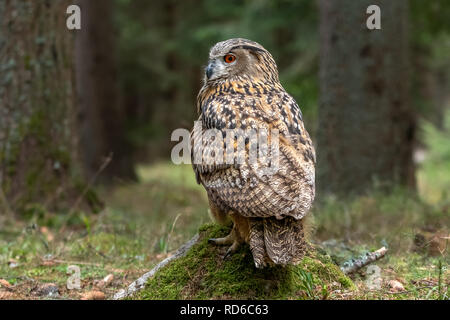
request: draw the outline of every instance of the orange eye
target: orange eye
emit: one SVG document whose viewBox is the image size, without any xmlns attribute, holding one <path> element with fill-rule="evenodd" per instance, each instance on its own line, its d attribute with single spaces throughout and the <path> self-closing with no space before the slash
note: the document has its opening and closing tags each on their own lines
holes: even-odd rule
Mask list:
<svg viewBox="0 0 450 320">
<path fill-rule="evenodd" d="M 236 57 L 235 56 L 231 54 L 228 54 L 224 56 L 224 61 L 227 63 L 231 63 L 235 61 L 236 59 Z"/>
</svg>

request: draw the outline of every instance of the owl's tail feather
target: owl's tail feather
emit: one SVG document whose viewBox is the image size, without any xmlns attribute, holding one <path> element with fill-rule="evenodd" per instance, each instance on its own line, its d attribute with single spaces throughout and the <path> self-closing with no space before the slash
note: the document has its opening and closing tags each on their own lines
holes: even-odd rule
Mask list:
<svg viewBox="0 0 450 320">
<path fill-rule="evenodd" d="M 307 250 L 307 244 L 305 240 L 304 232 L 303 220 L 296 220 L 295 218 L 289 217 L 279 220 L 273 217 L 269 218 L 250 219 L 250 229 L 249 242 L 256 268 L 261 268 L 269 264 L 283 265 L 292 264 L 300 260 L 304 255 Z"/>
<path fill-rule="evenodd" d="M 264 238 L 264 228 L 263 219 L 257 218 L 250 218 L 249 221 L 250 232 L 249 233 L 249 244 L 252 254 L 255 265 L 258 268 L 263 268 L 267 263 L 267 254 L 265 249 Z"/>
<path fill-rule="evenodd" d="M 297 220 L 292 217 L 287 217 L 283 219 L 279 220 L 273 217 L 274 218 L 269 218 L 263 219 L 264 225 L 264 238 L 265 248 L 268 256 L 273 263 L 281 265 L 293 264 L 304 256 L 306 249 L 306 245 L 304 234 L 303 219 Z"/>
</svg>

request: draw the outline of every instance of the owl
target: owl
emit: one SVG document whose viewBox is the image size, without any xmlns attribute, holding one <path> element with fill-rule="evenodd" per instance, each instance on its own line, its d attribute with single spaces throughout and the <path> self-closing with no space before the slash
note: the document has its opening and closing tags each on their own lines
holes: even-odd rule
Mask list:
<svg viewBox="0 0 450 320">
<path fill-rule="evenodd" d="M 212 215 L 220 223 L 226 223 L 231 219 L 233 227 L 229 235 L 223 238 L 208 239 L 211 244 L 229 246 L 225 258 L 235 252 L 241 244 L 249 244 L 256 268 L 262 268 L 269 265 L 285 265 L 298 263 L 305 253 L 304 219 L 311 207 L 315 196 L 315 151 L 310 137 L 303 124 L 301 111 L 295 100 L 284 89 L 279 80 L 277 66 L 271 54 L 260 44 L 246 39 L 236 38 L 217 43 L 211 49 L 203 83 L 197 97 L 198 124 L 191 133 L 191 156 L 196 179 L 206 190 Z"/>
</svg>

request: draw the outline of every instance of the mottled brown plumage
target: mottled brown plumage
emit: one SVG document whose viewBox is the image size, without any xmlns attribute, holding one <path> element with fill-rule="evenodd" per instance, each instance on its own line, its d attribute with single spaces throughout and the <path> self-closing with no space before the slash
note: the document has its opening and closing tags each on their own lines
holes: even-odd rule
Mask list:
<svg viewBox="0 0 450 320">
<path fill-rule="evenodd" d="M 269 52 L 256 42 L 238 38 L 217 43 L 211 50 L 203 86 L 198 95 L 197 108 L 202 129 L 191 133 L 193 161 L 196 153 L 201 153 L 207 161 L 193 164 L 197 180 L 205 187 L 209 199 L 211 212 L 219 222 L 224 222 L 229 216 L 235 223 L 229 237 L 210 240 L 216 244 L 231 245 L 229 253 L 233 252 L 243 242 L 249 243 L 257 268 L 273 263 L 284 265 L 298 261 L 303 255 L 305 247 L 303 219 L 311 207 L 315 193 L 315 152 L 310 138 L 304 126 L 300 109 L 296 102 L 284 89 L 279 81 L 276 64 Z M 279 130 L 279 162 L 278 169 L 274 174 L 266 175 L 261 173 L 260 167 L 255 167 L 245 158 L 244 162 L 225 163 L 216 159 L 217 153 L 224 149 L 224 158 L 228 152 L 226 139 L 201 139 L 202 130 L 215 129 L 224 137 L 228 129 L 256 129 Z M 244 136 L 237 139 L 245 139 L 246 157 L 252 146 Z M 229 64 L 225 59 L 234 60 Z M 236 141 L 233 149 L 237 147 Z"/>
</svg>

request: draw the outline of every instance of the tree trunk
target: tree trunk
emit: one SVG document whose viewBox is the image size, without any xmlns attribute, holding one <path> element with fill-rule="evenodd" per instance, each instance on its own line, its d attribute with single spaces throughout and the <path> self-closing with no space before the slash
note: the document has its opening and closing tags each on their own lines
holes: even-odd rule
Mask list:
<svg viewBox="0 0 450 320">
<path fill-rule="evenodd" d="M 125 138 L 125 113 L 119 92 L 115 40 L 116 35 L 113 25 L 114 3 L 108 0 L 78 0 L 82 13 L 82 24 L 81 31 L 77 32 L 76 45 L 76 66 L 78 103 L 80 107 L 79 118 L 81 155 L 88 180 L 97 173 L 108 156 L 112 154 L 112 160 L 99 177 L 103 181 L 109 181 L 114 178 L 136 179 L 132 160 L 131 147 Z"/>
<path fill-rule="evenodd" d="M 361 193 L 375 185 L 390 186 L 397 184 L 414 188 L 415 184 L 414 168 L 412 154 L 415 137 L 416 120 L 409 101 L 409 76 L 407 23 L 408 19 L 408 6 L 406 0 L 388 1 L 378 1 L 366 0 L 362 1 L 344 0 L 338 1 L 320 0 L 320 96 L 318 138 L 318 191 L 340 194 Z M 381 8 L 381 30 L 369 30 L 366 26 L 366 8 L 374 3 Z"/>
<path fill-rule="evenodd" d="M 74 86 L 72 67 L 73 33 L 66 28 L 66 8 L 70 5 L 70 1 L 34 1 L 9 0 L 0 2 L 0 163 L 0 189 L 4 203 L 0 205 L 0 212 L 9 207 L 19 212 L 31 204 L 38 203 L 48 207 L 68 202 L 63 200 L 73 199 L 74 187 L 77 183 L 74 168 L 77 156 L 74 123 L 75 107 L 73 94 Z"/>
</svg>

